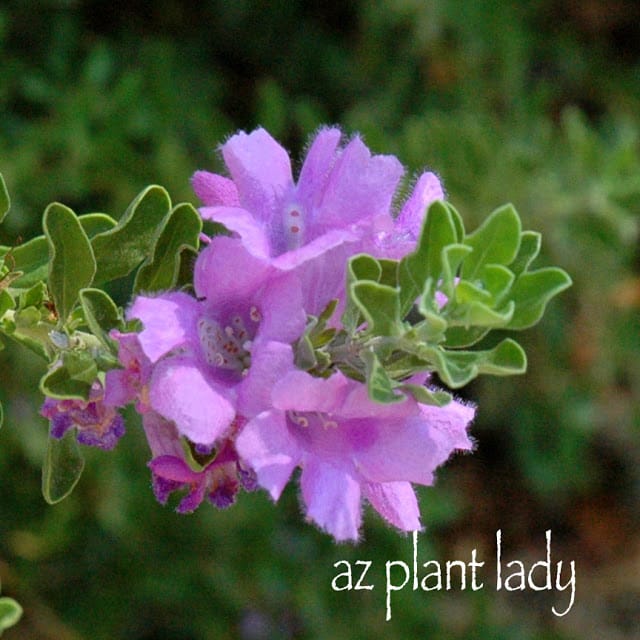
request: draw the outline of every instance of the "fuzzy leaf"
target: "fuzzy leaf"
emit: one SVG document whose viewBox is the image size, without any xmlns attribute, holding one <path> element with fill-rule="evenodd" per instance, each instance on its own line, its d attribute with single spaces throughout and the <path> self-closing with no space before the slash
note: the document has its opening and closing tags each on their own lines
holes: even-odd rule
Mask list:
<svg viewBox="0 0 640 640">
<path fill-rule="evenodd" d="M 403 394 L 395 392 L 395 385 L 378 359 L 373 350 L 366 350 L 362 352 L 361 357 L 365 364 L 365 371 L 369 396 L 373 400 L 380 403 L 395 403 L 404 401 L 406 398 Z"/>
<path fill-rule="evenodd" d="M 61 439 L 49 438 L 48 445 L 42 472 L 42 492 L 45 499 L 49 504 L 56 504 L 65 498 L 72 492 L 80 478 L 84 467 L 84 460 L 80 452 L 76 439 L 75 429 L 69 429 Z"/>
<path fill-rule="evenodd" d="M 96 282 L 105 282 L 127 275 L 151 254 L 156 240 L 160 234 L 171 208 L 171 201 L 165 189 L 156 185 L 148 187 L 134 199 L 114 229 L 95 235 L 92 242 L 97 264 Z"/>
<path fill-rule="evenodd" d="M 512 205 L 506 205 L 497 209 L 487 217 L 478 229 L 466 237 L 464 241 L 466 245 L 471 247 L 473 251 L 465 260 L 462 266 L 462 277 L 469 280 L 475 279 L 481 272 L 482 267 L 487 264 L 494 264 L 509 265 L 515 258 L 520 247 L 521 227 L 520 218 Z"/>
<path fill-rule="evenodd" d="M 26 242 L 13 248 L 7 247 L 0 247 L 0 255 L 10 251 L 14 261 L 14 270 L 23 273 L 11 285 L 16 288 L 28 288 L 39 282 L 47 279 L 49 263 L 49 246 L 45 236 L 38 236 Z M 114 227 L 116 223 L 110 216 L 100 213 L 92 213 L 79 216 L 78 220 L 87 235 L 90 239 L 96 235 Z"/>
<path fill-rule="evenodd" d="M 514 260 L 509 266 L 510 270 L 517 276 L 526 271 L 535 258 L 538 256 L 541 246 L 541 234 L 533 231 L 524 231 L 521 235 L 520 247 L 517 255 Z"/>
<path fill-rule="evenodd" d="M 90 285 L 96 270 L 96 263 L 90 242 L 77 217 L 70 209 L 58 203 L 53 203 L 46 208 L 43 220 L 43 227 L 50 246 L 50 259 L 48 285 L 60 319 L 63 323 L 72 311 L 81 289 Z"/>
<path fill-rule="evenodd" d="M 557 294 L 571 286 L 572 280 L 566 272 L 559 268 L 549 267 L 530 272 L 523 273 L 516 281 L 511 291 L 510 297 L 515 303 L 515 310 L 512 318 L 506 328 L 512 329 L 524 329 L 535 325 L 541 318 L 548 302 Z"/>
<path fill-rule="evenodd" d="M 368 332 L 372 333 L 377 336 L 390 336 L 397 335 L 403 330 L 400 315 L 399 289 L 369 281 L 357 281 L 352 284 L 350 288 L 351 297 L 354 303 L 360 310 L 368 325 Z"/>
<path fill-rule="evenodd" d="M 423 385 L 419 385 L 408 383 L 406 383 L 399 386 L 399 389 L 412 395 L 415 400 L 423 404 L 441 407 L 447 405 L 452 399 L 452 395 L 446 391 L 438 390 L 433 390 Z"/>
<path fill-rule="evenodd" d="M 401 260 L 398 270 L 398 278 L 401 289 L 400 300 L 403 314 L 407 312 L 423 289 L 426 279 L 430 277 L 436 281 L 440 280 L 443 271 L 442 252 L 444 248 L 457 242 L 458 231 L 449 207 L 441 201 L 436 201 L 429 207 L 419 240 L 416 249 Z"/>
<path fill-rule="evenodd" d="M 152 257 L 148 258 L 137 273 L 134 286 L 134 291 L 154 292 L 171 289 L 176 284 L 180 267 L 180 257 L 183 250 L 189 248 L 197 252 L 199 244 L 199 236 L 202 229 L 202 219 L 193 206 L 187 203 L 178 204 L 172 211 L 162 230 L 154 247 Z"/>
<path fill-rule="evenodd" d="M 472 248 L 463 244 L 452 244 L 442 249 L 442 262 L 443 268 L 442 277 L 442 281 L 439 287 L 445 295 L 449 298 L 453 297 L 457 275 L 461 262 L 472 252 Z"/>
<path fill-rule="evenodd" d="M 351 285 L 360 280 L 377 282 L 382 274 L 382 268 L 379 262 L 374 258 L 366 254 L 359 254 L 350 258 L 347 264 L 347 291 L 351 291 Z M 355 303 L 351 296 L 348 296 L 343 314 L 341 320 L 344 327 L 349 334 L 353 334 L 363 321 L 361 310 Z"/>
<path fill-rule="evenodd" d="M 479 351 L 454 351 L 422 345 L 418 346 L 415 352 L 420 358 L 432 364 L 445 384 L 451 388 L 459 388 L 467 384 L 480 374 L 503 375 L 512 375 L 524 373 L 527 365 L 526 356 L 519 344 L 510 339 L 505 339 L 491 350 Z"/>
<path fill-rule="evenodd" d="M 39 384 L 41 392 L 47 396 L 58 399 L 75 399 L 84 400 L 88 399 L 91 388 L 91 383 L 81 380 L 81 370 L 76 373 L 72 376 L 65 366 L 59 366 L 45 374 L 41 379 Z"/>
<path fill-rule="evenodd" d="M 97 337 L 108 350 L 113 350 L 113 342 L 109 337 L 109 331 L 114 328 L 122 328 L 123 323 L 121 315 L 117 307 L 108 294 L 99 289 L 89 288 L 81 290 L 79 295 L 86 322 L 93 335 Z"/>
<path fill-rule="evenodd" d="M 14 308 L 15 304 L 13 299 L 11 295 L 5 290 L 0 290 L 0 320 L 7 311 Z"/>
</svg>

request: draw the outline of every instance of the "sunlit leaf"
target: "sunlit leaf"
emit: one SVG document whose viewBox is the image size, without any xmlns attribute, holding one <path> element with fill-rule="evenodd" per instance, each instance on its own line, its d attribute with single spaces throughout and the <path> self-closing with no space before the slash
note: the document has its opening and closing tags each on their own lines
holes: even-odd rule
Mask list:
<svg viewBox="0 0 640 640">
<path fill-rule="evenodd" d="M 70 209 L 58 203 L 53 203 L 47 207 L 43 220 L 43 227 L 50 246 L 50 258 L 48 284 L 59 317 L 63 323 L 71 312 L 78 298 L 78 294 L 81 289 L 90 285 L 96 270 L 96 264 L 90 242 L 77 217 Z"/>
<path fill-rule="evenodd" d="M 469 280 L 476 278 L 480 273 L 483 266 L 487 264 L 495 264 L 508 265 L 516 258 L 520 246 L 521 230 L 520 218 L 512 205 L 505 205 L 492 212 L 475 231 L 465 238 L 464 243 L 472 248 L 473 252 L 466 258 L 462 266 L 462 277 Z"/>
<path fill-rule="evenodd" d="M 380 362 L 375 354 L 372 350 L 366 350 L 360 355 L 365 364 L 365 371 L 368 391 L 370 398 L 379 403 L 395 403 L 404 401 L 406 398 L 403 394 L 395 391 L 395 385 Z"/>
<path fill-rule="evenodd" d="M 107 349 L 112 349 L 112 342 L 108 335 L 110 330 L 114 328 L 122 328 L 122 317 L 116 305 L 106 292 L 99 289 L 91 288 L 81 290 L 79 296 L 85 319 L 93 335 L 97 337 Z"/>
<path fill-rule="evenodd" d="M 202 228 L 202 219 L 193 206 L 187 203 L 183 203 L 176 206 L 171 212 L 154 246 L 152 256 L 146 260 L 137 273 L 133 291 L 153 292 L 171 289 L 176 284 L 180 267 L 180 257 L 183 250 L 190 249 L 197 251 L 199 244 L 199 238 Z"/>
<path fill-rule="evenodd" d="M 512 319 L 506 328 L 513 329 L 524 329 L 536 324 L 540 320 L 549 301 L 556 295 L 571 286 L 572 281 L 568 274 L 560 268 L 550 267 L 524 273 L 516 280 L 509 297 L 515 302 L 516 307 Z"/>
<path fill-rule="evenodd" d="M 156 238 L 158 238 L 171 207 L 171 201 L 165 189 L 156 185 L 148 187 L 134 199 L 115 228 L 96 235 L 91 241 L 97 262 L 96 283 L 106 282 L 127 275 L 152 253 Z"/>
</svg>

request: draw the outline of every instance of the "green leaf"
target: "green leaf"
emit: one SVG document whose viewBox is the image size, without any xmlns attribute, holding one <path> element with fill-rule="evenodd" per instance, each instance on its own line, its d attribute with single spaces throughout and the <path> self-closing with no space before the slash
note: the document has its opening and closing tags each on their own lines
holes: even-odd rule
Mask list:
<svg viewBox="0 0 640 640">
<path fill-rule="evenodd" d="M 402 331 L 402 324 L 400 316 L 400 310 L 399 289 L 369 281 L 357 281 L 350 286 L 350 296 L 364 317 L 368 325 L 367 331 L 377 336 L 390 336 L 399 335 Z"/>
<path fill-rule="evenodd" d="M 526 372 L 527 364 L 526 354 L 520 345 L 515 341 L 511 339 L 505 339 L 498 344 L 494 349 L 484 352 L 486 355 L 478 364 L 479 373 L 499 376 L 516 375 L 522 374 Z"/>
<path fill-rule="evenodd" d="M 317 364 L 316 352 L 309 336 L 308 332 L 305 332 L 296 345 L 294 357 L 296 368 L 308 371 L 314 368 Z"/>
<path fill-rule="evenodd" d="M 39 281 L 29 288 L 21 292 L 19 298 L 19 307 L 22 308 L 31 307 L 40 308 L 47 296 L 47 289 L 45 283 L 41 281 Z"/>
<path fill-rule="evenodd" d="M 42 472 L 42 492 L 45 499 L 49 504 L 56 504 L 65 498 L 72 492 L 79 480 L 84 468 L 84 460 L 80 452 L 76 439 L 75 429 L 69 429 L 61 439 L 49 438 L 48 445 Z"/>
<path fill-rule="evenodd" d="M 461 263 L 472 251 L 471 247 L 461 244 L 452 244 L 442 249 L 442 262 L 443 268 L 441 285 L 439 287 L 448 298 L 452 297 L 454 292 L 457 273 Z"/>
<path fill-rule="evenodd" d="M 89 213 L 78 216 L 78 219 L 90 240 L 98 234 L 106 232 L 114 228 L 117 223 L 111 216 L 103 213 Z"/>
<path fill-rule="evenodd" d="M 409 310 L 417 297 L 423 290 L 426 279 L 430 277 L 437 283 L 440 279 L 443 271 L 442 252 L 444 248 L 457 242 L 458 231 L 451 211 L 447 205 L 440 201 L 436 201 L 429 207 L 419 240 L 416 249 L 401 260 L 398 270 L 398 278 L 401 289 L 400 300 L 403 314 Z"/>
<path fill-rule="evenodd" d="M 80 290 L 90 285 L 96 270 L 96 263 L 90 242 L 77 217 L 70 209 L 58 203 L 53 203 L 47 207 L 43 220 L 43 227 L 50 246 L 50 259 L 48 285 L 60 319 L 63 324 L 75 306 Z"/>
<path fill-rule="evenodd" d="M 96 282 L 105 282 L 127 275 L 152 253 L 156 241 L 171 208 L 171 201 L 165 189 L 156 185 L 148 187 L 134 199 L 114 229 L 95 235 L 92 242 L 97 264 Z"/>
<path fill-rule="evenodd" d="M 516 277 L 511 270 L 503 265 L 488 264 L 483 267 L 481 274 L 481 281 L 484 287 L 491 295 L 491 303 L 493 307 L 500 305 L 506 297 Z"/>
<path fill-rule="evenodd" d="M 452 399 L 452 395 L 446 391 L 440 390 L 433 390 L 423 385 L 418 385 L 409 383 L 405 383 L 397 387 L 401 390 L 412 395 L 415 399 L 417 401 L 423 404 L 441 407 L 450 403 Z"/>
<path fill-rule="evenodd" d="M 84 400 L 88 399 L 91 388 L 91 384 L 72 376 L 65 366 L 60 366 L 51 370 L 42 377 L 39 384 L 40 390 L 44 395 L 58 399 L 73 399 Z"/>
<path fill-rule="evenodd" d="M 96 379 L 98 374 L 96 363 L 91 354 L 86 351 L 68 351 L 63 354 L 63 366 L 71 380 L 86 384 L 90 387 Z"/>
<path fill-rule="evenodd" d="M 520 330 L 533 326 L 540 320 L 549 301 L 557 294 L 571 286 L 572 281 L 569 275 L 560 268 L 550 267 L 523 273 L 516 281 L 511 291 L 510 297 L 515 303 L 515 310 L 512 318 L 506 328 Z"/>
<path fill-rule="evenodd" d="M 541 234 L 533 231 L 524 231 L 521 235 L 520 247 L 517 255 L 509 267 L 512 272 L 517 276 L 526 271 L 535 258 L 538 256 L 541 246 Z"/>
<path fill-rule="evenodd" d="M 153 292 L 170 289 L 175 285 L 178 277 L 180 265 L 180 256 L 183 250 L 189 248 L 197 252 L 199 244 L 199 236 L 202 229 L 202 219 L 193 206 L 187 203 L 183 203 L 176 206 L 172 211 L 155 244 L 152 257 L 148 258 L 139 270 L 135 280 L 134 291 L 140 291 Z"/>
<path fill-rule="evenodd" d="M 109 331 L 114 328 L 123 328 L 122 317 L 116 305 L 106 292 L 99 289 L 91 288 L 81 290 L 79 296 L 86 322 L 93 335 L 97 337 L 108 350 L 113 350 L 113 342 L 109 336 Z"/>
<path fill-rule="evenodd" d="M 19 271 L 23 274 L 13 282 L 12 286 L 18 288 L 28 288 L 39 282 L 47 279 L 49 264 L 49 246 L 45 236 L 38 236 L 14 248 L 6 247 L 0 247 L 0 253 L 11 251 L 14 261 L 14 271 Z M 87 235 L 90 239 L 97 234 L 113 228 L 116 223 L 110 216 L 100 213 L 92 213 L 79 216 L 78 220 Z"/>
<path fill-rule="evenodd" d="M 3 425 L 4 417 L 3 407 L 2 409 L 2 405 L 0 402 L 0 429 Z"/>
<path fill-rule="evenodd" d="M 0 597 L 0 635 L 2 635 L 3 631 L 13 626 L 18 623 L 22 616 L 23 612 L 21 605 L 11 598 L 7 597 Z"/>
<path fill-rule="evenodd" d="M 462 277 L 468 280 L 473 280 L 479 275 L 483 266 L 487 264 L 494 264 L 509 265 L 515 258 L 520 247 L 521 227 L 520 218 L 512 205 L 506 205 L 497 209 L 486 218 L 479 228 L 465 238 L 465 244 L 471 247 L 473 251 L 465 260 L 462 266 Z"/>
<path fill-rule="evenodd" d="M 0 320 L 7 311 L 13 309 L 15 305 L 14 301 L 11 295 L 5 290 L 0 290 Z"/>
<path fill-rule="evenodd" d="M 489 333 L 491 327 L 482 326 L 478 327 L 451 326 L 446 329 L 444 346 L 448 348 L 459 348 L 472 346 L 478 342 Z"/>
<path fill-rule="evenodd" d="M 401 402 L 405 400 L 406 396 L 401 393 L 395 392 L 395 384 L 388 375 L 385 369 L 380 362 L 373 350 L 369 349 L 361 352 L 361 357 L 365 364 L 365 371 L 369 396 L 374 401 L 385 404 Z"/>
<path fill-rule="evenodd" d="M 0 224 L 3 221 L 10 208 L 10 199 L 6 185 L 3 177 L 0 172 Z"/>
<path fill-rule="evenodd" d="M 347 272 L 346 281 L 347 291 L 351 291 L 351 285 L 361 280 L 378 282 L 382 274 L 382 267 L 376 259 L 366 254 L 358 254 L 349 259 L 347 266 Z M 355 303 L 351 296 L 348 295 L 341 321 L 348 334 L 353 334 L 363 321 L 361 310 Z"/>
<path fill-rule="evenodd" d="M 477 351 L 455 351 L 423 345 L 410 346 L 408 350 L 413 352 L 424 361 L 432 365 L 446 385 L 452 388 L 459 388 L 467 384 L 480 374 L 487 374 L 504 376 L 525 373 L 527 364 L 526 355 L 518 343 L 510 339 L 505 339 L 491 350 Z"/>
</svg>

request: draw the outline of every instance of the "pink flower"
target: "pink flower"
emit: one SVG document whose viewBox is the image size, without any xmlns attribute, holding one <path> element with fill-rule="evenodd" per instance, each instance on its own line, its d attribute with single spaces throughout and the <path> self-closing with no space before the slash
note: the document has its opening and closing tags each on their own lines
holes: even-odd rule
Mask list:
<svg viewBox="0 0 640 640">
<path fill-rule="evenodd" d="M 88 400 L 46 398 L 40 410 L 41 415 L 50 421 L 50 436 L 56 439 L 61 439 L 69 429 L 76 429 L 78 442 L 85 445 L 97 447 L 106 450 L 113 449 L 125 432 L 124 420 L 114 407 L 107 405 L 104 401 L 104 391 L 101 382 L 97 381 L 92 385 Z"/>
<path fill-rule="evenodd" d="M 212 456 L 210 451 L 201 452 L 208 460 L 195 468 L 193 456 L 191 464 L 186 460 L 184 449 L 174 425 L 153 412 L 148 412 L 142 417 L 148 441 L 152 450 L 153 458 L 149 464 L 152 474 L 152 484 L 155 496 L 161 504 L 166 504 L 171 493 L 178 491 L 186 491 L 176 510 L 180 513 L 190 513 L 197 509 L 206 497 L 215 507 L 224 508 L 232 505 L 240 488 L 250 491 L 256 487 L 254 474 L 243 466 L 233 446 L 233 436 L 241 424 L 237 421 L 232 428 L 231 437 L 222 442 Z"/>
<path fill-rule="evenodd" d="M 265 260 L 250 254 L 238 239 L 217 236 L 196 260 L 194 283 L 197 299 L 181 292 L 166 293 L 154 297 L 137 296 L 128 312 L 128 318 L 138 318 L 145 326 L 137 337 L 141 351 L 150 364 L 151 371 L 148 383 L 148 404 L 151 409 L 176 425 L 178 432 L 197 445 L 210 447 L 226 435 L 237 415 L 250 416 L 264 409 L 273 377 L 270 371 L 270 363 L 288 355 L 291 349 L 289 345 L 301 335 L 306 319 L 302 307 L 300 286 L 295 276 L 277 270 Z M 128 353 L 125 348 L 123 364 L 130 369 L 127 363 Z M 122 379 L 120 375 L 120 386 L 126 388 L 128 382 Z"/>
<path fill-rule="evenodd" d="M 466 432 L 474 414 L 473 407 L 454 401 L 441 408 L 421 404 L 410 398 L 396 404 L 378 404 L 369 399 L 365 385 L 347 378 L 339 372 L 326 379 L 315 378 L 302 371 L 287 371 L 283 364 L 283 375 L 274 387 L 272 395 L 273 407 L 251 419 L 236 439 L 236 446 L 240 455 L 256 472 L 259 484 L 277 500 L 295 468 L 300 466 L 302 495 L 308 518 L 339 540 L 357 539 L 361 521 L 361 504 L 363 497 L 390 523 L 404 531 L 420 529 L 418 504 L 411 483 L 430 485 L 433 481 L 434 471 L 456 450 L 469 450 L 473 446 Z"/>
<path fill-rule="evenodd" d="M 331 299 L 343 295 L 346 261 L 353 254 L 367 250 L 379 256 L 396 257 L 413 249 L 428 204 L 444 196 L 436 175 L 423 173 L 394 223 L 392 212 L 392 201 L 403 171 L 402 165 L 394 156 L 372 155 L 357 135 L 341 147 L 341 131 L 336 128 L 322 128 L 312 141 L 297 180 L 294 182 L 289 155 L 264 129 L 259 128 L 248 134 L 241 132 L 231 137 L 221 148 L 223 158 L 230 173 L 231 179 L 204 171 L 197 171 L 192 178 L 193 189 L 205 205 L 200 211 L 203 218 L 221 223 L 239 236 L 253 255 L 269 258 L 276 267 L 283 270 L 296 269 L 305 293 L 305 309 L 312 314 L 318 314 Z"/>
</svg>

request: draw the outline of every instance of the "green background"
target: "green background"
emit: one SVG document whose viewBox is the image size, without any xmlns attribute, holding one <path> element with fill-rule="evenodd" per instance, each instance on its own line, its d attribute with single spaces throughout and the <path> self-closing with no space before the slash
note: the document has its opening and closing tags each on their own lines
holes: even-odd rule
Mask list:
<svg viewBox="0 0 640 640">
<path fill-rule="evenodd" d="M 393 596 L 392 621 L 385 622 L 385 561 L 412 562 L 411 538 L 399 535 L 368 511 L 360 545 L 339 545 L 304 521 L 294 482 L 275 507 L 263 492 L 242 496 L 234 508 L 220 512 L 206 505 L 187 518 L 157 504 L 150 490 L 147 447 L 136 418 L 130 415 L 128 433 L 115 452 L 87 451 L 87 469 L 73 496 L 57 506 L 47 506 L 40 495 L 40 471 L 48 427 L 38 415 L 37 381 L 45 366 L 23 349 L 9 345 L 0 354 L 0 398 L 7 414 L 0 436 L 0 573 L 4 595 L 15 597 L 26 609 L 22 623 L 4 634 L 11 640 L 353 638 L 507 639 L 637 638 L 640 622 L 640 254 L 638 247 L 640 200 L 640 5 L 629 0 L 511 2 L 438 0 L 338 1 L 129 2 L 124 8 L 105 2 L 7 0 L 0 6 L 0 164 L 14 204 L 0 232 L 0 243 L 13 244 L 38 232 L 45 204 L 56 199 L 80 213 L 103 211 L 118 218 L 139 190 L 153 182 L 166 186 L 174 199 L 195 202 L 188 180 L 195 168 L 221 169 L 216 147 L 236 130 L 263 125 L 300 159 L 307 139 L 321 123 L 339 123 L 347 135 L 360 131 L 374 152 L 397 154 L 412 177 L 425 168 L 437 171 L 470 229 L 495 207 L 511 200 L 528 228 L 544 232 L 540 266 L 559 265 L 571 274 L 575 286 L 552 302 L 540 326 L 524 335 L 530 372 L 518 379 L 482 379 L 462 392 L 479 406 L 472 433 L 478 445 L 474 454 L 456 457 L 440 471 L 436 487 L 419 489 L 425 531 L 419 535 L 419 561 L 470 560 L 472 548 L 485 563 L 483 590 L 425 592 L 407 587 Z M 494 567 L 496 530 L 502 530 L 504 560 L 519 559 L 528 565 L 545 557 L 545 530 L 552 529 L 552 563 L 576 561 L 577 601 L 566 617 L 554 617 L 550 607 L 567 608 L 568 592 L 496 592 Z M 371 560 L 371 590 L 334 592 L 330 586 L 339 560 Z"/>
</svg>

